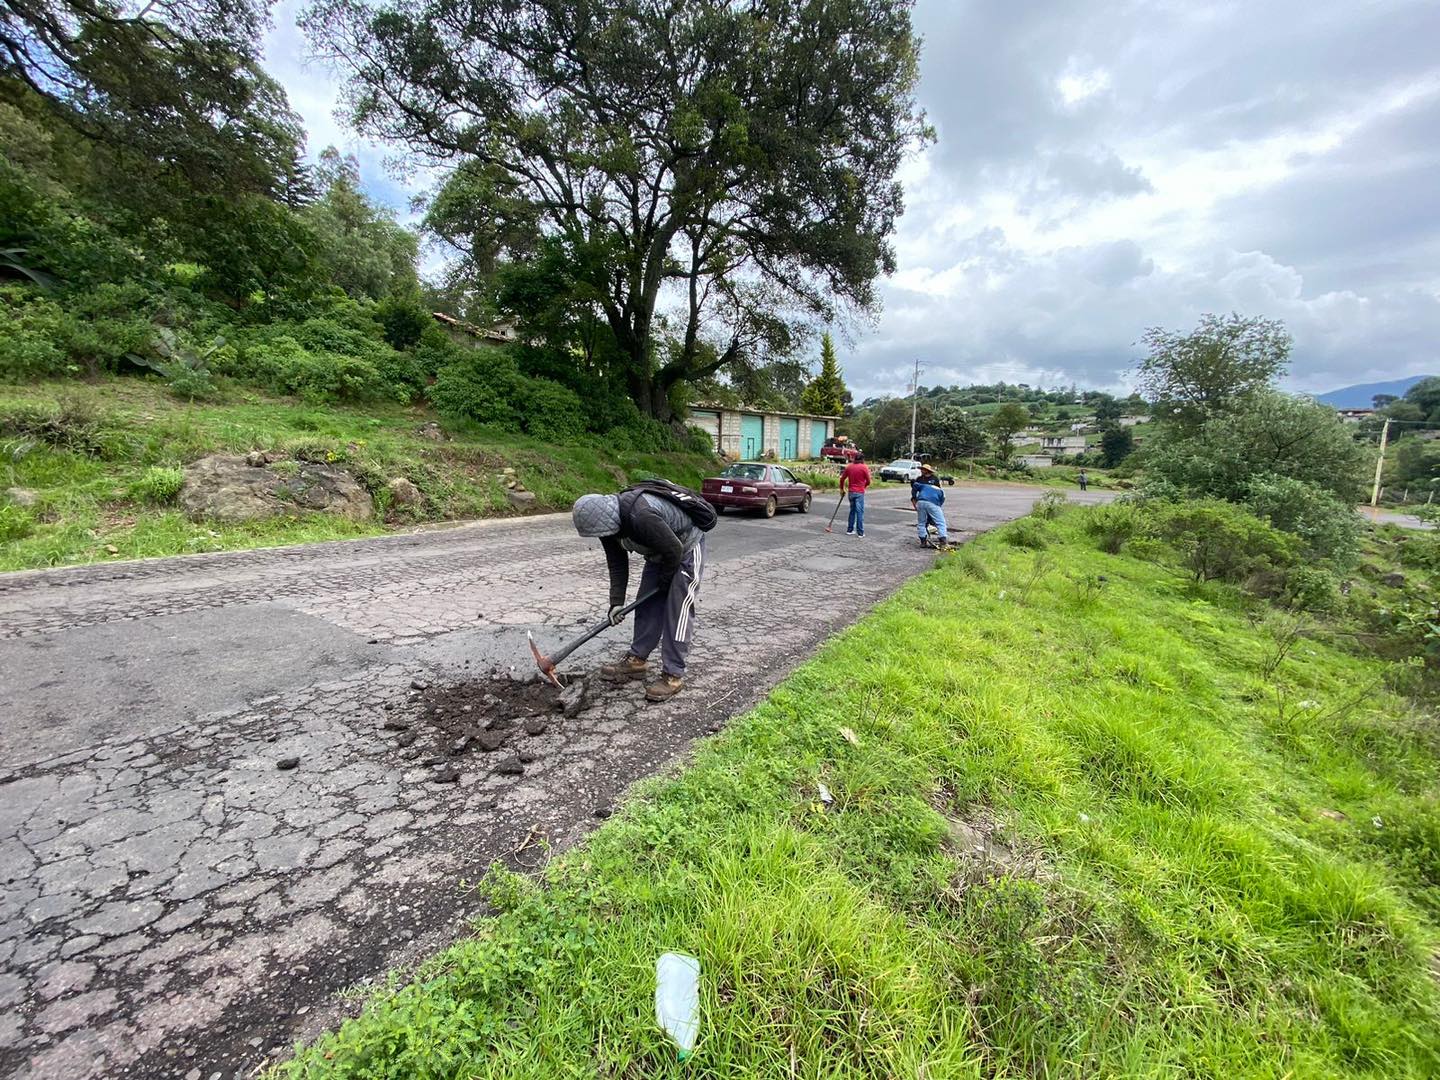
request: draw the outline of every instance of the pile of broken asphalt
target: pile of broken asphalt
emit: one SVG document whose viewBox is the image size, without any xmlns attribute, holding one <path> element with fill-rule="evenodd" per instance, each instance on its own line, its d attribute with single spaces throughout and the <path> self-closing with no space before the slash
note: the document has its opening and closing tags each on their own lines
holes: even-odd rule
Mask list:
<svg viewBox="0 0 1440 1080">
<path fill-rule="evenodd" d="M 401 759 L 430 767 L 430 781 L 437 783 L 457 783 L 463 768 L 477 766 L 502 775 L 520 776 L 537 757 L 525 747 L 526 740 L 546 733 L 557 716 L 568 718 L 580 713 L 592 696 L 592 680 L 577 678 L 561 690 L 533 675 L 520 680 L 496 671 L 487 678 L 469 679 L 452 685 L 433 686 L 419 679 L 413 681 L 405 704 L 384 703 L 388 715 L 381 725 L 384 735 L 394 738 L 394 746 Z"/>
</svg>

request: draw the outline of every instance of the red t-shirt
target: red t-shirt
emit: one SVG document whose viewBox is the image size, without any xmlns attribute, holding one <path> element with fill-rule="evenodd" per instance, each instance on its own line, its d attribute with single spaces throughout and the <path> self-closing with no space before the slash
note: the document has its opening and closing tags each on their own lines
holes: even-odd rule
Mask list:
<svg viewBox="0 0 1440 1080">
<path fill-rule="evenodd" d="M 844 467 L 841 474 L 842 487 L 854 494 L 863 494 L 871 481 L 871 475 L 867 466 L 859 462 L 852 462 Z"/>
</svg>

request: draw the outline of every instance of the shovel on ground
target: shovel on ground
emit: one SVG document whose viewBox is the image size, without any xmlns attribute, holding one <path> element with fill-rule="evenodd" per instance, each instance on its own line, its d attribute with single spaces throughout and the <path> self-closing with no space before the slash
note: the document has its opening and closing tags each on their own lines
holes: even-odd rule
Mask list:
<svg viewBox="0 0 1440 1080">
<path fill-rule="evenodd" d="M 829 522 L 824 531 L 830 534 L 833 530 L 833 525 L 839 509 L 844 500 L 845 493 L 841 492 L 835 508 Z"/>
<path fill-rule="evenodd" d="M 562 686 L 555 674 L 556 666 L 581 646 L 612 626 L 608 616 L 563 646 L 553 655 L 542 654 L 536 644 L 532 633 L 527 631 L 527 638 L 537 665 L 542 675 L 557 687 Z M 655 589 L 641 595 L 620 610 L 620 616 L 627 615 L 657 594 Z"/>
</svg>

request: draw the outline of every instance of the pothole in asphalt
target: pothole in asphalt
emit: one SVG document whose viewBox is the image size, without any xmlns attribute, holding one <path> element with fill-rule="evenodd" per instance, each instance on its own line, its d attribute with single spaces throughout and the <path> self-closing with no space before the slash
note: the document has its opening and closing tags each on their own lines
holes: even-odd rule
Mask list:
<svg viewBox="0 0 1440 1080">
<path fill-rule="evenodd" d="M 537 679 L 517 680 L 501 672 L 486 678 L 474 678 L 447 685 L 432 685 L 420 680 L 413 682 L 409 707 L 393 706 L 382 724 L 382 734 L 391 738 L 402 759 L 430 767 L 432 783 L 455 783 L 463 770 L 479 768 L 504 775 L 520 776 L 539 757 L 531 741 L 550 732 L 564 719 L 574 716 L 597 696 L 615 688 L 598 677 L 573 677 L 561 690 Z"/>
</svg>

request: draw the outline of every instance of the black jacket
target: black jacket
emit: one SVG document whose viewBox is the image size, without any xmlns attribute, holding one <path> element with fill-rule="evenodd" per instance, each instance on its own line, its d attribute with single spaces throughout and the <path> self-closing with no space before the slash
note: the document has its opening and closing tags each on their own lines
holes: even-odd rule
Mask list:
<svg viewBox="0 0 1440 1080">
<path fill-rule="evenodd" d="M 624 604 L 628 586 L 629 554 L 627 546 L 658 566 L 660 591 L 665 593 L 685 557 L 686 545 L 657 510 L 638 493 L 625 493 L 620 496 L 620 528 L 619 533 L 600 538 L 607 562 L 610 591 L 609 602 L 612 607 Z"/>
</svg>

